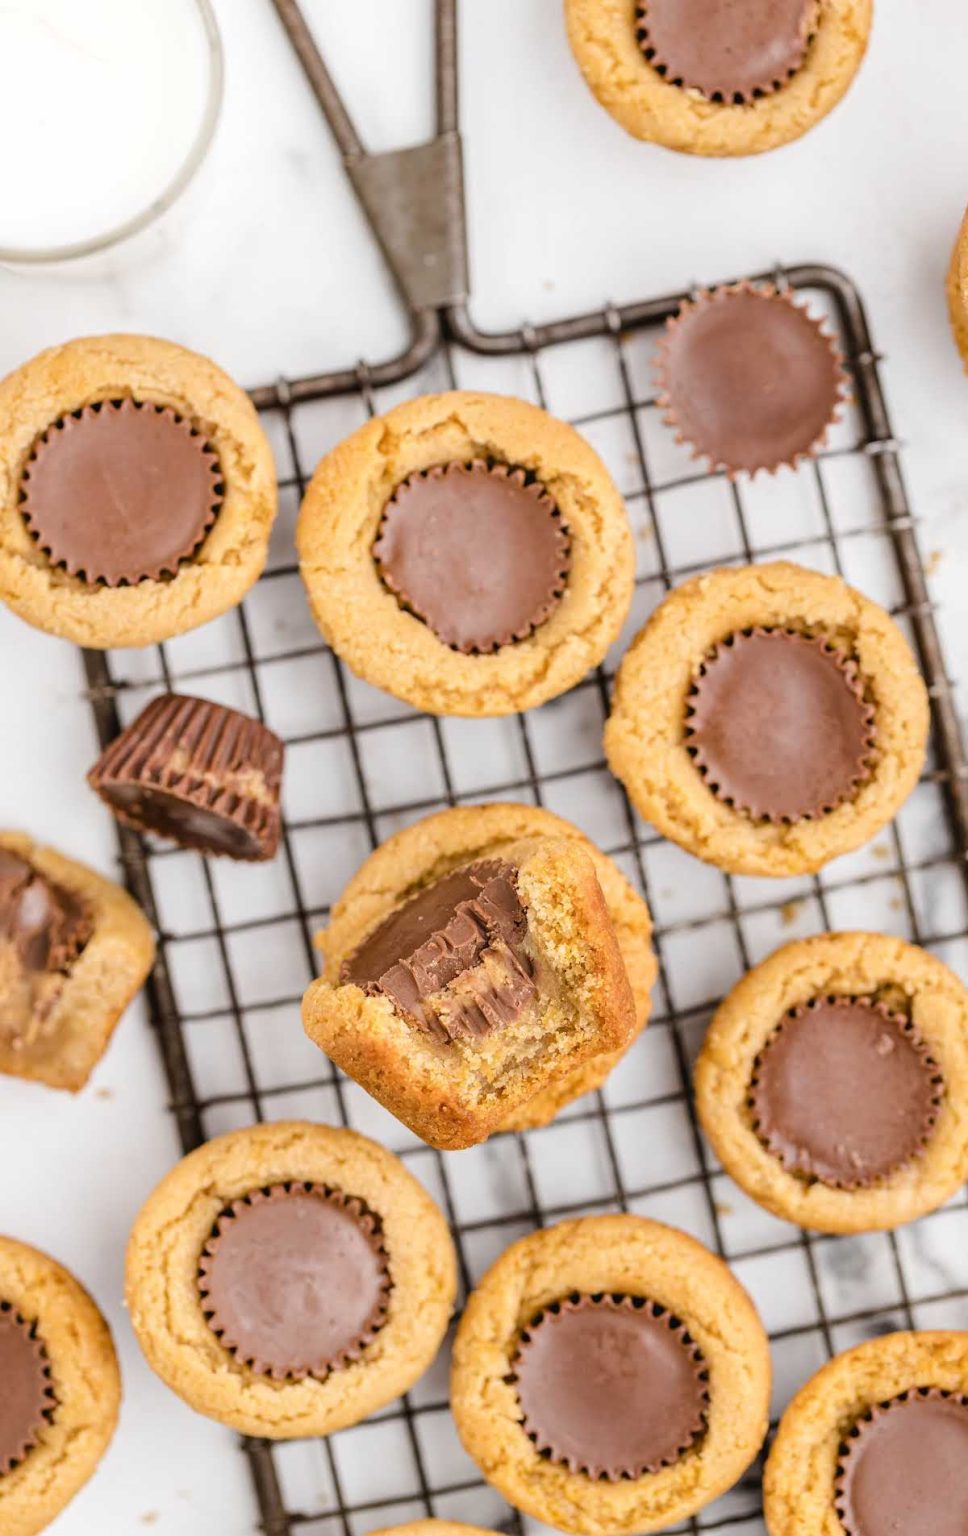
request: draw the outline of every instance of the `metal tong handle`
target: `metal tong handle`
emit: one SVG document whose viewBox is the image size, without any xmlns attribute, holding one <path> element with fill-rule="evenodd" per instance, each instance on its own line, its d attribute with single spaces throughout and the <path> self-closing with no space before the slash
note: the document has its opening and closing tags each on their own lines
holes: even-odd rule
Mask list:
<svg viewBox="0 0 968 1536">
<path fill-rule="evenodd" d="M 347 173 L 392 274 L 411 312 L 441 310 L 466 299 L 469 291 L 461 140 L 457 124 L 456 0 L 437 0 L 435 11 L 436 136 L 426 143 L 376 154 L 367 153 L 296 0 L 272 0 L 338 146 Z"/>
</svg>

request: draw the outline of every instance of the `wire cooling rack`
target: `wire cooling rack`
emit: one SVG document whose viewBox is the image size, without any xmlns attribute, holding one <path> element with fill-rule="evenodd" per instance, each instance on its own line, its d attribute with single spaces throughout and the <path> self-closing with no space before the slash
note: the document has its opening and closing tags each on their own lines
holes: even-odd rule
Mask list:
<svg viewBox="0 0 968 1536">
<path fill-rule="evenodd" d="M 266 574 L 237 610 L 197 632 L 144 652 L 84 655 L 88 686 L 101 739 L 106 742 L 162 687 L 194 692 L 259 715 L 288 743 L 281 854 L 268 866 L 237 866 L 120 833 L 126 880 L 155 921 L 161 944 L 148 994 L 182 1148 L 252 1121 L 299 1117 L 353 1126 L 394 1149 L 446 1210 L 459 1248 L 462 1296 L 507 1244 L 532 1228 L 582 1213 L 628 1210 L 674 1223 L 722 1254 L 756 1301 L 772 1341 L 775 1417 L 800 1383 L 835 1351 L 894 1327 L 968 1325 L 968 1205 L 963 1193 L 942 1210 L 892 1234 L 814 1238 L 758 1209 L 723 1173 L 700 1136 L 689 1091 L 690 1065 L 716 1002 L 747 968 L 786 941 L 830 928 L 863 926 L 913 938 L 968 975 L 968 786 L 951 695 L 861 301 L 847 278 L 819 266 L 759 274 L 800 293 L 836 334 L 854 383 L 854 398 L 817 461 L 749 483 L 702 472 L 661 422 L 648 367 L 659 327 L 685 294 L 489 337 L 476 330 L 464 304 L 453 0 L 440 0 L 437 13 L 439 138 L 428 148 L 450 189 L 448 215 L 414 230 L 377 229 L 392 268 L 409 299 L 414 338 L 401 358 L 254 390 L 280 466 L 281 503 Z M 496 799 L 542 804 L 581 825 L 649 899 L 661 969 L 650 1026 L 600 1092 L 571 1105 L 551 1127 L 444 1156 L 423 1146 L 304 1039 L 299 1020 L 300 995 L 317 969 L 312 937 L 357 866 L 386 835 L 437 808 Z M 310 618 L 292 551 L 297 505 L 317 459 L 364 419 L 405 397 L 455 385 L 518 394 L 571 421 L 601 453 L 626 499 L 639 553 L 630 621 L 603 667 L 566 695 L 524 716 L 478 721 L 427 718 L 354 678 L 322 642 Z M 819 876 L 775 882 L 726 876 L 678 851 L 640 822 L 602 759 L 601 736 L 614 668 L 631 636 L 674 583 L 709 566 L 782 556 L 845 577 L 890 609 L 915 645 L 932 694 L 934 726 L 930 766 L 894 825 L 859 852 L 832 862 Z M 257 1503 L 252 1525 L 273 1536 L 362 1536 L 376 1527 L 432 1514 L 515 1531 L 540 1529 L 509 1509 L 461 1450 L 448 1413 L 447 1351 L 401 1403 L 331 1438 L 278 1445 L 246 1440 Z M 365 203 L 387 174 L 406 183 L 416 167 L 364 153 L 292 0 L 275 0 Z M 731 1492 L 681 1529 L 762 1535 L 758 1466 Z M 414 240 L 439 256 L 435 291 L 418 292 L 427 260 L 411 261 Z"/>
</svg>

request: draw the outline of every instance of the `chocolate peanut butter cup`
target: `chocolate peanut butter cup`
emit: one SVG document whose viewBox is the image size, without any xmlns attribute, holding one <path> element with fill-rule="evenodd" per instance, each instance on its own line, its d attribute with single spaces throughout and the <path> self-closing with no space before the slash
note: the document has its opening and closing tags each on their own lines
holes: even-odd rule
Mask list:
<svg viewBox="0 0 968 1536">
<path fill-rule="evenodd" d="M 120 821 L 138 830 L 153 832 L 206 853 L 253 861 L 269 859 L 276 853 L 281 833 L 280 792 L 284 747 L 278 737 L 260 722 L 212 701 L 167 693 L 157 698 L 108 746 L 88 775 L 88 781 Z"/>
<path fill-rule="evenodd" d="M 941 1072 L 911 1021 L 870 998 L 819 998 L 786 1014 L 757 1058 L 750 1087 L 749 1108 L 758 1138 L 790 1171 L 840 1189 L 864 1189 L 902 1167 L 924 1150 L 938 1115 L 943 1092 Z"/>
<path fill-rule="evenodd" d="M 85 904 L 74 894 L 49 881 L 26 860 L 8 850 L 0 848 L 0 943 L 5 941 L 12 946 L 22 969 L 35 972 L 60 972 L 68 970 L 79 955 L 93 932 L 93 920 Z"/>
<path fill-rule="evenodd" d="M 569 538 L 556 505 L 546 488 L 520 467 L 474 459 L 470 464 L 455 462 L 412 474 L 397 487 L 386 508 L 372 553 L 384 582 L 402 606 L 426 623 L 443 643 L 463 653 L 488 653 L 529 636 L 552 615 L 564 592 L 569 565 Z"/>
<path fill-rule="evenodd" d="M 574 1294 L 544 1309 L 522 1334 L 513 1362 L 513 1376 L 525 1431 L 544 1458 L 577 1472 L 612 1483 L 653 1473 L 676 1462 L 704 1433 L 709 1400 L 705 1361 L 683 1325 L 663 1308 L 640 1297 Z"/>
<path fill-rule="evenodd" d="M 0 1301 L 0 1478 L 17 1467 L 37 1444 L 45 1427 L 51 1422 L 56 1404 L 47 1354 L 34 1326 L 29 1323 L 6 1301 Z"/>
<path fill-rule="evenodd" d="M 207 440 L 190 422 L 168 407 L 126 397 L 86 406 L 55 421 L 36 442 L 21 475 L 20 508 L 28 527 L 51 563 L 88 583 L 113 587 L 174 576 L 180 565 L 195 553 L 218 514 L 223 492 L 219 460 Z"/>
<path fill-rule="evenodd" d="M 221 1343 L 254 1372 L 280 1380 L 324 1379 L 360 1357 L 386 1321 L 391 1280 L 377 1220 L 359 1200 L 325 1186 L 303 1183 L 275 1185 L 249 1194 L 222 1213 L 200 1259 L 198 1283 L 206 1319 Z"/>
<path fill-rule="evenodd" d="M 752 628 L 728 636 L 702 663 L 687 700 L 684 743 L 710 790 L 724 803 L 758 821 L 788 823 L 819 818 L 852 798 L 871 773 L 876 736 L 873 707 L 865 700 L 863 682 L 855 662 L 824 637 L 783 629 Z"/>
<path fill-rule="evenodd" d="M 741 6 L 730 0 L 638 0 L 636 34 L 646 60 L 670 84 L 697 91 L 712 101 L 740 104 L 779 90 L 802 66 L 818 13 L 817 0 L 745 0 Z"/>
<path fill-rule="evenodd" d="M 962 1536 L 968 1528 L 968 1397 L 934 1388 L 915 1387 L 884 1403 L 875 1405 L 852 1427 L 841 1448 L 835 1485 L 835 1508 L 846 1536 Z"/>
<path fill-rule="evenodd" d="M 668 322 L 654 361 L 659 403 L 679 442 L 691 444 L 694 456 L 732 477 L 739 472 L 773 471 L 815 454 L 848 393 L 841 356 L 822 326 L 786 291 L 743 283 L 701 293 Z"/>
<path fill-rule="evenodd" d="M 538 995 L 531 962 L 524 949 L 528 922 L 516 888 L 514 867 L 502 859 L 474 861 L 432 882 L 391 913 L 342 964 L 341 979 L 360 986 L 370 994 L 382 994 L 417 1027 L 442 1043 L 478 1039 L 513 1022 Z"/>
</svg>

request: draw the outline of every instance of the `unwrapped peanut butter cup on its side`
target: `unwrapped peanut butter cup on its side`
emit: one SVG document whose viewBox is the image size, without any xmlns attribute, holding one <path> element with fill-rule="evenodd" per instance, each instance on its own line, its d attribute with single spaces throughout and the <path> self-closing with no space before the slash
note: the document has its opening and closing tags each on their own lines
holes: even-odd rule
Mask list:
<svg viewBox="0 0 968 1536">
<path fill-rule="evenodd" d="M 659 404 L 678 441 L 691 445 L 694 455 L 730 476 L 793 465 L 818 451 L 848 391 L 840 353 L 821 325 L 785 290 L 742 283 L 699 294 L 668 321 L 654 361 Z"/>
<path fill-rule="evenodd" d="M 87 780 L 120 820 L 140 831 L 154 832 L 187 847 L 244 860 L 266 860 L 275 854 L 281 834 L 280 793 L 284 748 L 278 737 L 260 722 L 224 706 L 189 696 L 166 694 L 152 701 L 105 751 L 89 773 Z"/>
<path fill-rule="evenodd" d="M 203 434 L 170 407 L 126 398 L 88 405 L 55 421 L 35 444 L 22 473 L 20 509 L 30 531 L 51 562 L 91 585 L 117 586 L 174 576 L 180 565 L 195 553 L 216 517 L 224 495 L 218 458 Z"/>
</svg>

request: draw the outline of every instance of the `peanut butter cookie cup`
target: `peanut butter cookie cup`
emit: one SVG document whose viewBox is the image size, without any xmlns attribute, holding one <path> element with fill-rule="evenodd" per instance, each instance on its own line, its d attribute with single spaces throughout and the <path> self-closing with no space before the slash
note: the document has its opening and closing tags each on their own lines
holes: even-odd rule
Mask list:
<svg viewBox="0 0 968 1536">
<path fill-rule="evenodd" d="M 134 1224 L 128 1246 L 126 1297 L 134 1330 L 150 1366 L 189 1406 L 244 1433 L 282 1439 L 327 1434 L 361 1420 L 413 1386 L 435 1357 L 450 1318 L 456 1287 L 454 1248 L 442 1214 L 399 1160 L 373 1142 L 349 1130 L 282 1122 L 234 1132 L 206 1144 L 180 1161 L 150 1196 Z"/>
<path fill-rule="evenodd" d="M 956 344 L 968 372 L 968 214 L 967 212 L 958 233 L 947 274 L 946 287 L 950 320 Z"/>
<path fill-rule="evenodd" d="M 92 1299 L 70 1273 L 41 1252 L 8 1238 L 0 1237 L 0 1528 L 6 1536 L 33 1536 L 47 1527 L 92 1476 L 115 1431 L 121 1392 L 117 1361 L 108 1328 Z"/>
<path fill-rule="evenodd" d="M 740 7 L 727 0 L 564 0 L 570 46 L 587 83 L 599 102 L 631 135 L 681 151 L 709 156 L 747 155 L 771 149 L 798 138 L 823 118 L 845 94 L 864 56 L 872 19 L 872 0 L 748 0 Z"/>
<path fill-rule="evenodd" d="M 425 878 L 427 871 L 445 871 L 479 859 L 501 858 L 508 847 L 525 839 L 546 837 L 574 842 L 589 856 L 602 892 L 632 992 L 636 1036 L 646 1024 L 657 967 L 651 944 L 651 918 L 646 904 L 613 863 L 571 823 L 539 807 L 507 803 L 457 807 L 429 816 L 396 834 L 367 859 L 332 910 L 330 925 L 316 938 L 325 960 L 325 980 L 337 984 L 345 955 L 355 947 L 363 931 L 384 911 L 388 889 L 409 889 Z M 601 1086 L 624 1053 L 624 1048 L 589 1060 L 550 1081 L 498 1125 L 499 1130 L 524 1130 L 548 1124 L 568 1102 Z"/>
<path fill-rule="evenodd" d="M 764 1509 L 769 1536 L 928 1536 L 959 1536 L 968 1526 L 968 1332 L 898 1332 L 873 1339 L 832 1359 L 800 1389 L 782 1416 L 764 1473 Z"/>
<path fill-rule="evenodd" d="M 237 604 L 262 571 L 277 503 L 272 455 L 255 412 L 243 391 L 209 360 L 167 341 L 130 334 L 79 339 L 40 354 L 0 382 L 0 599 L 33 625 L 88 647 L 137 646 L 163 640 L 210 620 Z"/>
<path fill-rule="evenodd" d="M 968 991 L 953 972 L 926 951 L 893 937 L 862 932 L 825 934 L 786 945 L 748 973 L 723 1001 L 710 1026 L 694 1071 L 699 1118 L 723 1166 L 753 1199 L 780 1217 L 808 1228 L 843 1233 L 895 1227 L 943 1204 L 968 1175 Z"/>
<path fill-rule="evenodd" d="M 779 877 L 808 872 L 865 842 L 893 817 L 917 781 L 924 759 L 929 718 L 927 693 L 906 640 L 887 612 L 839 579 L 780 562 L 711 572 L 684 583 L 667 597 L 632 643 L 619 669 L 604 742 L 609 763 L 643 816 L 689 852 L 732 873 Z"/>
<path fill-rule="evenodd" d="M 304 995 L 303 1020 L 307 1033 L 329 1056 L 431 1146 L 466 1147 L 511 1124 L 543 1123 L 587 1084 L 582 1068 L 600 1078 L 637 1032 L 637 1009 L 613 923 L 588 845 L 569 828 L 559 837 L 555 819 L 529 815 L 526 808 L 495 806 L 442 813 L 398 834 L 369 858 L 333 911 L 333 921 L 321 940 L 326 956 L 325 974 Z M 629 947 L 640 986 L 649 965 L 647 931 L 640 927 Z"/>
<path fill-rule="evenodd" d="M 657 1531 L 693 1514 L 735 1483 L 754 1458 L 766 1433 L 770 1370 L 767 1340 L 751 1302 L 724 1264 L 689 1236 L 637 1216 L 615 1215 L 566 1222 L 520 1239 L 493 1265 L 469 1299 L 455 1338 L 451 1403 L 461 1440 L 490 1482 L 516 1507 L 535 1518 L 577 1536 Z"/>
<path fill-rule="evenodd" d="M 599 457 L 573 429 L 523 400 L 456 390 L 408 402 L 363 426 L 322 460 L 307 490 L 296 531 L 301 568 L 315 618 L 330 645 L 360 677 L 431 713 L 477 716 L 504 714 L 534 706 L 568 689 L 601 660 L 621 628 L 631 600 L 635 554 L 624 504 Z"/>
<path fill-rule="evenodd" d="M 678 441 L 691 444 L 694 457 L 733 478 L 739 472 L 773 471 L 812 455 L 821 446 L 847 392 L 847 382 L 834 341 L 788 290 L 742 283 L 700 293 L 669 320 L 653 364 L 665 423 L 674 429 Z"/>
<path fill-rule="evenodd" d="M 107 1046 L 117 1022 L 146 979 L 154 959 L 155 946 L 149 923 L 132 899 L 113 882 L 16 832 L 0 832 L 0 1072 L 75 1091 L 82 1088 Z"/>
</svg>

